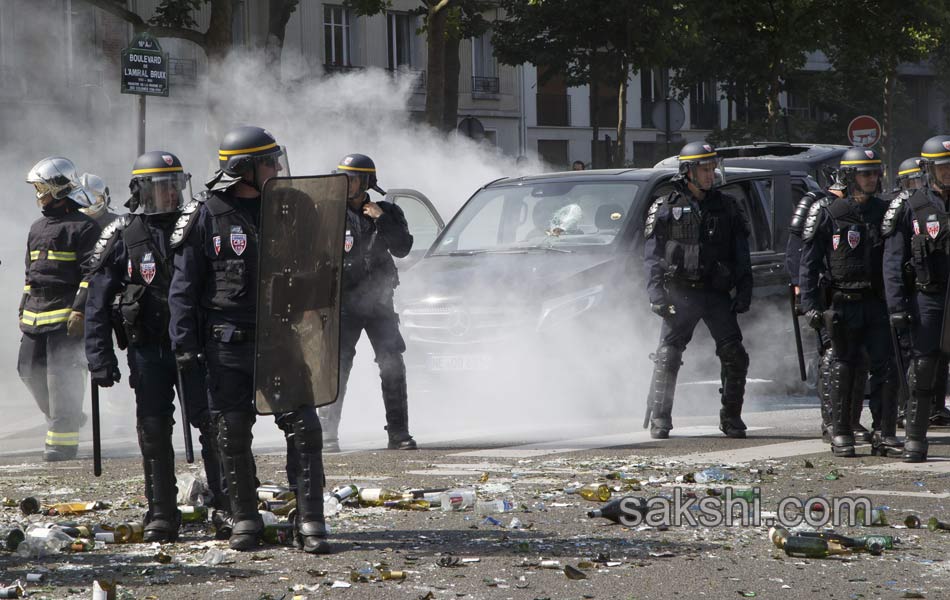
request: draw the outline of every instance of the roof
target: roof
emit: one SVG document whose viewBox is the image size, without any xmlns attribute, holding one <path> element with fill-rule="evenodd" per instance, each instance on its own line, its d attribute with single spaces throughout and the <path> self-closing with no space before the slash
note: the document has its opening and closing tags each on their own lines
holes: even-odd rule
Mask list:
<svg viewBox="0 0 950 600">
<path fill-rule="evenodd" d="M 726 165 L 750 167 L 761 167 L 793 171 L 810 171 L 821 165 L 830 163 L 836 166 L 839 158 L 850 146 L 829 144 L 797 144 L 782 142 L 757 142 L 752 144 L 717 148 L 717 152 L 723 157 Z M 677 156 L 671 156 L 658 163 L 658 167 L 675 167 L 678 163 Z"/>
<path fill-rule="evenodd" d="M 619 169 L 589 170 L 581 171 L 567 171 L 509 178 L 505 178 L 491 182 L 487 187 L 506 185 L 562 182 L 605 181 L 647 181 L 667 176 L 674 175 L 679 171 L 675 168 L 655 168 Z M 727 178 L 730 174 L 734 176 L 748 174 L 757 174 L 777 170 L 770 169 L 733 167 L 726 168 Z"/>
</svg>

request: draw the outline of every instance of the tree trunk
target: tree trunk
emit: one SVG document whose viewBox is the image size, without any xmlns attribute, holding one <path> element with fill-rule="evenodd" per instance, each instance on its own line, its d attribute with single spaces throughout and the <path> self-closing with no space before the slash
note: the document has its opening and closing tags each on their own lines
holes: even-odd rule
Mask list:
<svg viewBox="0 0 950 600">
<path fill-rule="evenodd" d="M 446 11 L 437 5 L 429 5 L 426 27 L 427 31 L 427 53 L 426 110 L 426 122 L 432 127 L 438 129 L 443 128 L 445 109 L 445 52 L 446 42 L 445 38 L 447 26 Z"/>
<path fill-rule="evenodd" d="M 208 133 L 216 142 L 221 139 L 227 128 L 233 121 L 233 116 L 228 109 L 230 93 L 226 86 L 223 71 L 223 64 L 231 50 L 233 42 L 233 0 L 211 0 L 212 10 L 208 29 L 205 35 L 207 41 L 204 47 L 208 61 L 208 73 L 209 81 L 208 104 L 209 112 Z"/>
<path fill-rule="evenodd" d="M 444 45 L 444 74 L 443 99 L 442 130 L 447 133 L 452 131 L 456 128 L 458 121 L 459 81 L 461 67 L 460 62 L 460 31 L 457 25 L 447 26 Z M 458 12 L 459 8 L 454 8 L 453 11 Z"/>
<path fill-rule="evenodd" d="M 596 56 L 591 57 L 590 72 L 590 119 L 592 130 L 592 142 L 591 146 L 592 152 L 592 168 L 601 168 L 604 166 L 598 156 L 597 151 L 599 140 L 599 87 L 597 63 Z"/>
<path fill-rule="evenodd" d="M 280 80 L 281 74 L 281 57 L 287 25 L 292 14 L 296 9 L 299 0 L 270 0 L 268 14 L 268 32 L 265 44 L 265 62 L 266 72 L 272 75 L 276 80 Z"/>
<path fill-rule="evenodd" d="M 780 79 L 778 75 L 774 74 L 770 79 L 766 104 L 769 139 L 778 139 L 776 135 L 776 129 L 778 121 L 781 116 L 779 103 Z"/>
<path fill-rule="evenodd" d="M 621 60 L 619 75 L 618 102 L 618 118 L 616 143 L 617 149 L 613 156 L 614 160 L 612 166 L 616 168 L 622 168 L 625 162 L 626 125 L 627 113 L 627 101 L 629 70 L 627 59 L 624 56 Z"/>
</svg>

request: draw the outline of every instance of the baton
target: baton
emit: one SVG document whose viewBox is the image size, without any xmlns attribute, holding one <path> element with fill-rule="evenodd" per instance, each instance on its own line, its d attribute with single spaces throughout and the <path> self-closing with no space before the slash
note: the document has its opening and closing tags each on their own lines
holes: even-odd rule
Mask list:
<svg viewBox="0 0 950 600">
<path fill-rule="evenodd" d="M 177 393 L 179 401 L 184 437 L 186 462 L 190 464 L 194 463 L 194 454 L 193 445 L 190 428 L 190 422 L 187 409 L 187 403 L 184 394 L 184 384 L 182 374 L 182 369 L 176 365 L 177 383 Z"/>
<path fill-rule="evenodd" d="M 94 476 L 98 477 L 101 476 L 102 471 L 101 462 L 100 414 L 99 411 L 99 388 L 90 377 L 91 385 L 91 390 L 93 450 Z"/>
</svg>

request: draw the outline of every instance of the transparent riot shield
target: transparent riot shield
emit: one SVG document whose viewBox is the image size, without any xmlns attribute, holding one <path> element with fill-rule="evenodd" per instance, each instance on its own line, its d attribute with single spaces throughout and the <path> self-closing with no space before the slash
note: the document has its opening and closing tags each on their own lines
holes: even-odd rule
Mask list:
<svg viewBox="0 0 950 600">
<path fill-rule="evenodd" d="M 344 241 L 347 181 L 345 174 L 324 176 L 273 178 L 265 182 L 262 197 L 255 366 L 254 373 L 256 409 L 261 415 L 291 411 L 302 406 L 321 406 L 333 403 L 337 399 L 339 384 L 340 288 Z"/>
</svg>

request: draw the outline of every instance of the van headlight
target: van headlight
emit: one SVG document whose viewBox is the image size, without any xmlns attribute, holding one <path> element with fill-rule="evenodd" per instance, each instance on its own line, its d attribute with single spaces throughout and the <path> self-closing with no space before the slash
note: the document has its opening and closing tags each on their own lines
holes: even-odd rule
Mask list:
<svg viewBox="0 0 950 600">
<path fill-rule="evenodd" d="M 545 301 L 542 306 L 538 324 L 538 330 L 547 329 L 574 318 L 597 305 L 603 295 L 604 285 L 599 285 Z"/>
</svg>

